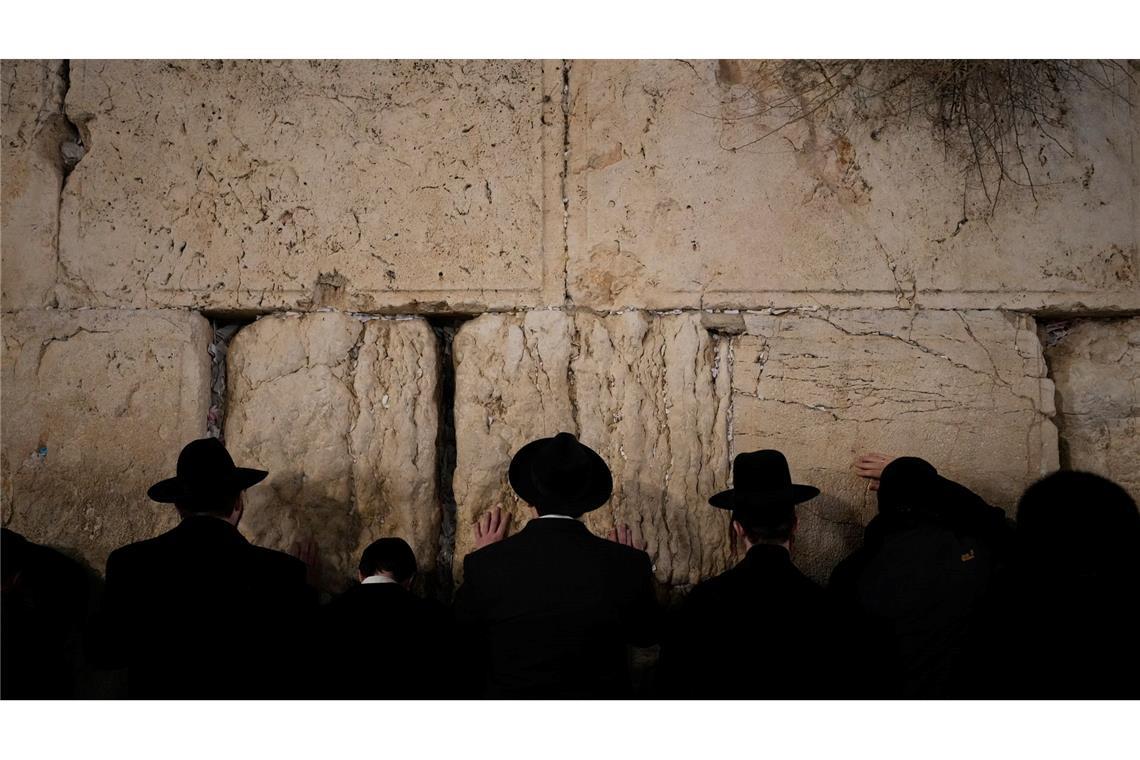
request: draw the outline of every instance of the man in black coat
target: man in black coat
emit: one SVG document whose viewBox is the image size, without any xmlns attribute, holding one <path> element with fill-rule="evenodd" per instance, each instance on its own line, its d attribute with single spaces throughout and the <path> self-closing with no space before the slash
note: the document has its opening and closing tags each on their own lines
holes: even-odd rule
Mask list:
<svg viewBox="0 0 1140 760">
<path fill-rule="evenodd" d="M 298 636 L 317 598 L 306 582 L 306 565 L 283 553 L 251 545 L 236 529 L 243 512 L 241 491 L 265 478 L 267 472 L 236 467 L 220 441 L 208 437 L 188 444 L 178 457 L 177 476 L 151 486 L 147 494 L 155 501 L 175 504 L 182 519 L 179 525 L 167 533 L 117 549 L 108 559 L 102 623 L 94 653 L 104 667 L 127 668 L 128 695 L 132 698 L 271 698 L 295 695 L 292 685 L 298 681 Z"/>
<path fill-rule="evenodd" d="M 987 617 L 988 648 L 983 676 L 989 679 L 988 695 L 1001 698 L 1072 699 L 1134 699 L 1140 696 L 1140 608 L 1140 513 L 1130 495 L 1117 484 L 1092 473 L 1062 470 L 1044 478 L 1027 489 L 1018 504 L 1014 562 L 1002 578 Z"/>
<path fill-rule="evenodd" d="M 834 569 L 828 588 L 848 614 L 861 623 L 857 631 L 866 645 L 866 696 L 897 698 L 946 698 L 984 695 L 976 676 L 981 613 L 987 605 L 996 574 L 1008 555 L 1013 531 L 1002 510 L 990 506 L 968 489 L 939 475 L 930 463 L 915 457 L 888 458 L 879 454 L 865 454 L 855 464 L 860 475 L 871 479 L 878 496 L 878 512 L 865 529 L 864 544 Z"/>
<path fill-rule="evenodd" d="M 362 699 L 447 698 L 454 696 L 452 684 L 458 673 L 451 654 L 456 644 L 449 610 L 436 602 L 419 598 L 410 589 L 418 568 L 415 556 L 409 545 L 401 538 L 382 538 L 369 545 L 360 557 L 358 583 L 319 611 L 315 651 L 317 695 L 325 698 Z"/>
<path fill-rule="evenodd" d="M 90 583 L 87 573 L 80 564 L 55 549 L 29 541 L 23 536 L 4 527 L 0 549 L 2 567 L 2 611 L 0 615 L 0 697 L 7 699 L 62 699 L 76 696 L 76 684 L 82 648 L 82 628 L 85 622 Z"/>
<path fill-rule="evenodd" d="M 456 594 L 454 609 L 469 662 L 470 694 L 499 698 L 618 698 L 632 695 L 628 645 L 647 646 L 657 641 L 660 611 L 656 599 L 650 557 L 643 551 L 592 535 L 578 518 L 605 503 L 612 493 L 612 476 L 602 458 L 567 432 L 526 444 L 512 459 L 508 478 L 516 493 L 538 513 L 518 534 L 478 549 L 465 558 L 463 584 Z"/>
<path fill-rule="evenodd" d="M 720 699 L 836 698 L 844 681 L 843 629 L 823 589 L 802 574 L 793 564 L 791 554 L 797 522 L 795 505 L 819 495 L 815 487 L 792 483 L 787 461 L 780 451 L 765 450 L 739 454 L 733 462 L 734 488 L 712 496 L 710 505 L 731 511 L 733 536 L 747 547 L 747 554 L 737 566 L 696 586 L 683 601 L 672 622 L 662 653 L 657 682 L 660 695 L 673 698 Z"/>
</svg>

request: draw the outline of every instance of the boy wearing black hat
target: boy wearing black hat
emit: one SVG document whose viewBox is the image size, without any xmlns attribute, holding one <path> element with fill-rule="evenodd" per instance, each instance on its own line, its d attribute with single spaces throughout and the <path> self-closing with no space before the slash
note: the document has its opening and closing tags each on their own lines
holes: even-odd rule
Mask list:
<svg viewBox="0 0 1140 760">
<path fill-rule="evenodd" d="M 317 598 L 306 582 L 306 564 L 281 552 L 251 545 L 236 529 L 243 513 L 242 491 L 266 478 L 267 472 L 237 467 L 219 440 L 208 438 L 191 442 L 179 454 L 176 477 L 158 482 L 147 491 L 153 501 L 174 504 L 181 518 L 179 525 L 167 533 L 117 549 L 108 558 L 100 640 L 94 648 L 104 667 L 126 667 L 129 697 L 135 698 L 250 698 L 283 696 L 295 639 Z"/>
<path fill-rule="evenodd" d="M 712 506 L 732 511 L 731 530 L 748 552 L 737 566 L 696 586 L 685 599 L 671 624 L 659 665 L 658 688 L 662 695 L 673 698 L 752 699 L 833 697 L 840 677 L 836 640 L 839 628 L 824 591 L 792 565 L 791 552 L 797 523 L 796 505 L 819 494 L 815 487 L 792 483 L 785 456 L 774 449 L 738 454 L 733 463 L 734 488 L 714 495 L 709 501 Z"/>
<path fill-rule="evenodd" d="M 471 666 L 469 694 L 497 698 L 612 698 L 632 695 L 627 645 L 648 646 L 656 641 L 659 610 L 655 596 L 651 564 L 646 552 L 592 535 L 579 518 L 608 501 L 612 491 L 612 475 L 602 458 L 567 432 L 526 444 L 512 459 L 508 476 L 514 491 L 538 513 L 518 534 L 475 550 L 464 559 L 464 582 L 456 594 L 455 611 Z"/>
</svg>

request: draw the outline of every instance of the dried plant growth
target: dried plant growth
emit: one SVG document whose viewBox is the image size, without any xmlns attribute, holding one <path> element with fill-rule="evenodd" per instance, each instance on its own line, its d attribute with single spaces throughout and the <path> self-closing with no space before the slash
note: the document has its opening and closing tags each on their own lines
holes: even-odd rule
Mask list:
<svg viewBox="0 0 1140 760">
<path fill-rule="evenodd" d="M 976 177 L 993 213 L 1006 183 L 1027 188 L 1036 200 L 1036 188 L 1045 183 L 1038 175 L 1045 159 L 1038 145 L 1052 143 L 1067 157 L 1073 158 L 1072 146 L 1066 143 L 1067 93 L 1090 86 L 1128 105 L 1128 84 L 1136 77 L 1127 64 L 1114 61 L 1023 60 L 951 60 L 837 61 L 791 60 L 765 62 L 751 81 L 745 107 L 728 118 L 733 121 L 755 118 L 775 124 L 758 136 L 727 148 L 737 151 L 771 137 L 800 122 L 831 123 L 843 130 L 851 119 L 873 120 L 878 126 L 871 134 L 874 140 L 885 127 L 914 123 L 915 118 L 929 124 L 948 153 L 960 155 L 967 167 L 967 181 Z M 731 64 L 722 61 L 719 79 Z"/>
</svg>

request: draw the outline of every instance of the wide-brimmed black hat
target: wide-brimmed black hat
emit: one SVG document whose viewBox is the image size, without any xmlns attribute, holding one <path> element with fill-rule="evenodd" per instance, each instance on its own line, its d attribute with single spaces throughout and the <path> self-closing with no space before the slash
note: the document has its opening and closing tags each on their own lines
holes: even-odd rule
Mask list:
<svg viewBox="0 0 1140 760">
<path fill-rule="evenodd" d="M 510 484 L 518 496 L 528 503 L 544 511 L 579 516 L 599 507 L 609 499 L 613 489 L 612 475 L 605 461 L 593 450 L 580 442 L 571 433 L 561 432 L 553 437 L 540 439 L 524 445 L 512 458 L 508 475 Z"/>
<path fill-rule="evenodd" d="M 709 504 L 718 508 L 737 511 L 768 506 L 790 506 L 813 498 L 820 493 L 819 489 L 812 486 L 792 483 L 789 467 L 785 456 L 777 450 L 762 450 L 738 454 L 733 461 L 733 488 L 717 493 L 709 499 Z"/>
<path fill-rule="evenodd" d="M 162 503 L 189 502 L 199 503 L 231 496 L 261 481 L 268 475 L 268 471 L 237 467 L 222 443 L 216 437 L 194 440 L 183 448 L 178 458 L 175 477 L 163 480 L 151 486 L 147 493 L 152 500 Z"/>
</svg>

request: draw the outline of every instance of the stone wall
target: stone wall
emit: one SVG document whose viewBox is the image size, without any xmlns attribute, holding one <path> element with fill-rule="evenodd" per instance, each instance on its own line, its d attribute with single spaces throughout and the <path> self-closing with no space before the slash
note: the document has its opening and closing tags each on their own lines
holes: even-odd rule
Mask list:
<svg viewBox="0 0 1140 760">
<path fill-rule="evenodd" d="M 1059 464 L 1104 472 L 1140 495 L 1137 477 L 1137 316 L 1140 311 L 1138 111 L 1092 88 L 1067 90 L 1068 128 L 1024 137 L 1041 183 L 1033 190 L 1009 183 L 994 211 L 961 161 L 920 124 L 907 129 L 877 118 L 804 120 L 766 139 L 774 124 L 747 115 L 756 93 L 773 87 L 762 65 L 748 61 L 69 61 L 4 61 L 2 166 L 3 524 L 79 555 L 99 569 L 113 547 L 172 525 L 170 509 L 146 501 L 145 486 L 172 473 L 179 446 L 205 433 L 213 381 L 223 394 L 227 445 L 241 463 L 270 469 L 270 479 L 248 492 L 245 529 L 252 539 L 281 549 L 312 535 L 322 544 L 326 586 L 336 589 L 349 577 L 360 549 L 378 535 L 403 535 L 426 570 L 447 578 L 471 547 L 470 523 L 495 503 L 526 519 L 504 479 L 510 454 L 530 438 L 569 429 L 603 454 L 615 472 L 615 497 L 586 520 L 597 533 L 626 521 L 645 539 L 662 583 L 683 589 L 732 563 L 726 519 L 704 501 L 729 482 L 732 455 L 764 446 L 786 451 L 795 477 L 824 491 L 802 509 L 797 562 L 818 580 L 858 541 L 875 502 L 848 464 L 863 449 L 920 454 L 1009 511 L 1023 487 Z M 209 354 L 210 322 L 245 322 L 229 346 L 224 386 Z M 466 319 L 455 332 L 432 329 L 435 318 Z"/>
</svg>

